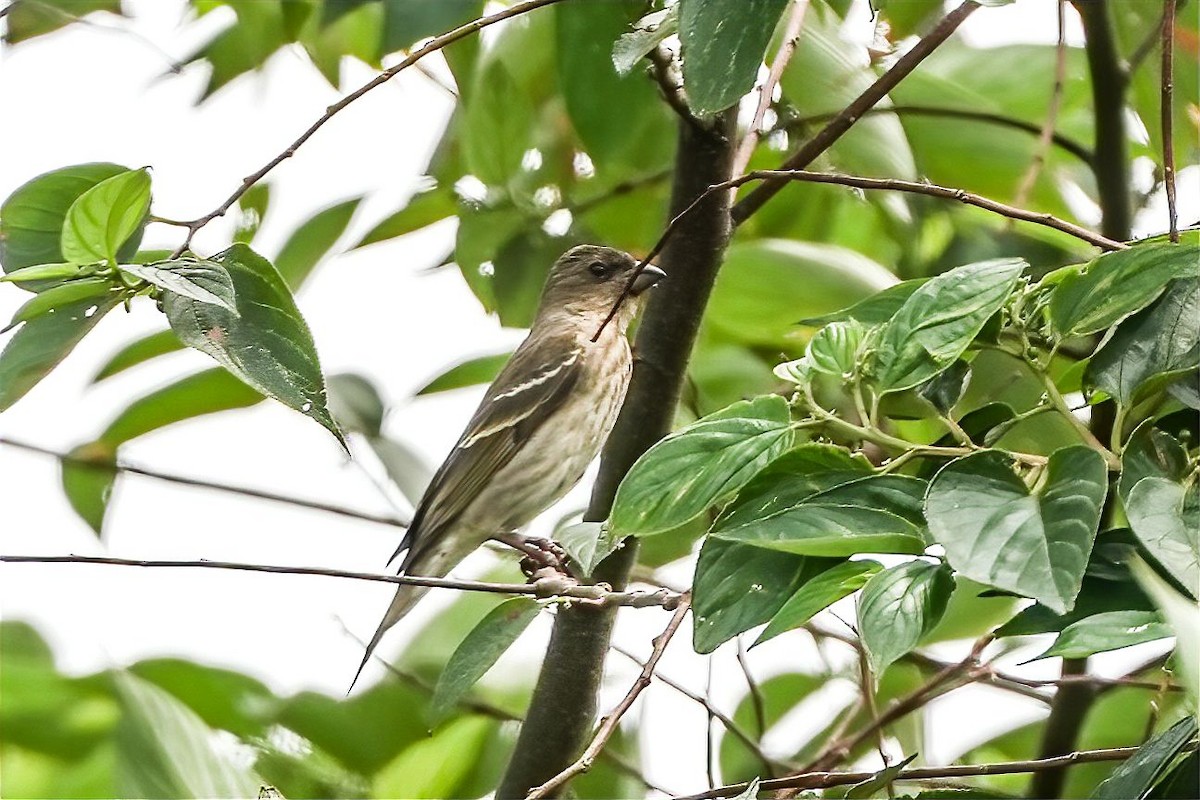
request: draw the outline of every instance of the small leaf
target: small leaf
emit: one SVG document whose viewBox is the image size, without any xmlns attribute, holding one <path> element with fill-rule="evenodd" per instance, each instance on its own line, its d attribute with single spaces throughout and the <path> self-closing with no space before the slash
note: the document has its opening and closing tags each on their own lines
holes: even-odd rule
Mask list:
<svg viewBox="0 0 1200 800">
<path fill-rule="evenodd" d="M 311 334 L 282 277 L 270 263 L 244 245 L 237 244 L 212 259 L 226 268 L 234 284 L 237 315 L 219 307 L 174 294 L 164 295 L 164 309 L 172 328 L 184 343 L 207 354 L 251 387 L 314 419 L 341 440 L 341 435 L 327 408 L 325 383 Z"/>
<path fill-rule="evenodd" d="M 70 458 L 61 461 L 61 484 L 64 494 L 72 508 L 97 536 L 101 536 L 110 498 L 117 479 L 118 473 L 114 465 L 115 451 L 98 442 L 82 445 L 72 449 L 69 454 Z"/>
<path fill-rule="evenodd" d="M 709 653 L 731 638 L 771 619 L 790 595 L 814 576 L 837 563 L 829 559 L 810 558 L 772 551 L 709 537 L 702 545 L 693 582 L 693 647 L 699 654 Z"/>
<path fill-rule="evenodd" d="M 606 523 L 585 521 L 568 526 L 556 532 L 554 538 L 580 566 L 585 575 L 590 575 L 595 566 L 619 547 L 622 539 L 610 535 Z"/>
<path fill-rule="evenodd" d="M 493 355 L 481 356 L 459 363 L 449 368 L 428 382 L 414 393 L 419 396 L 466 387 L 491 383 L 512 356 L 512 351 Z"/>
<path fill-rule="evenodd" d="M 838 321 L 852 319 L 869 326 L 878 325 L 888 322 L 899 310 L 911 295 L 930 279 L 924 278 L 905 280 L 885 288 L 849 307 L 824 315 L 800 320 L 798 324 L 809 326 L 819 326 Z"/>
<path fill-rule="evenodd" d="M 350 249 L 356 249 L 372 244 L 393 239 L 426 227 L 441 220 L 454 216 L 457 211 L 457 203 L 451 191 L 440 186 L 417 193 L 410 197 L 405 206 L 378 223 L 360 240 Z"/>
<path fill-rule="evenodd" d="M 1006 302 L 1027 263 L 1019 259 L 997 259 L 956 268 L 931 279 L 913 292 L 883 329 L 879 342 L 873 371 L 880 388 L 886 392 L 910 388 L 930 379 L 950 366 L 966 351 L 985 324 Z"/>
<path fill-rule="evenodd" d="M 922 637 L 935 627 L 945 612 L 953 587 L 953 580 L 946 564 L 916 560 L 905 563 L 876 574 L 864 587 L 858 601 L 857 615 L 859 632 L 868 654 L 873 672 L 878 676 L 892 663 L 915 648 Z"/>
<path fill-rule="evenodd" d="M 112 287 L 110 281 L 105 278 L 83 278 L 63 283 L 47 288 L 28 300 L 15 312 L 11 321 L 0 333 L 4 333 L 20 324 L 48 314 L 57 313 L 66 306 L 88 300 L 99 301 L 109 294 Z"/>
<path fill-rule="evenodd" d="M 1187 452 L 1179 440 L 1154 426 L 1154 421 L 1148 420 L 1136 428 L 1129 438 L 1121 455 L 1121 471 L 1118 483 L 1118 493 L 1123 503 L 1127 504 L 1133 487 L 1142 479 L 1148 477 L 1158 477 L 1181 482 L 1187 474 L 1188 460 Z"/>
<path fill-rule="evenodd" d="M 224 266 L 215 261 L 183 258 L 170 261 L 164 261 L 148 264 L 119 264 L 119 270 L 163 289 L 198 302 L 219 306 L 237 315 L 232 280 Z"/>
<path fill-rule="evenodd" d="M 159 356 L 179 351 L 185 347 L 171 329 L 147 335 L 135 340 L 124 346 L 116 352 L 101 366 L 92 379 L 93 383 L 103 380 Z"/>
<path fill-rule="evenodd" d="M 1140 800 L 1148 795 L 1151 789 L 1172 762 L 1192 741 L 1197 733 L 1197 719 L 1189 714 L 1164 731 L 1140 746 L 1135 754 L 1116 768 L 1112 774 L 1098 786 L 1091 796 L 1096 800 Z"/>
<path fill-rule="evenodd" d="M 750 781 L 746 789 L 734 797 L 733 800 L 754 800 L 758 797 L 760 780 L 757 777 Z"/>
<path fill-rule="evenodd" d="M 383 465 L 387 476 L 414 508 L 418 503 L 432 479 L 433 470 L 414 450 L 402 442 L 381 435 L 368 437 L 368 443 Z"/>
<path fill-rule="evenodd" d="M 1049 460 L 1043 486 L 1032 493 L 1013 472 L 1003 453 L 983 452 L 955 460 L 939 471 L 929 486 L 925 504 L 926 517 L 934 539 L 945 547 L 948 561 L 959 572 L 982 583 L 1033 598 L 1061 614 L 1072 608 L 1091 552 L 1107 490 L 1107 470 L 1101 454 L 1082 445 L 1056 450 Z"/>
<path fill-rule="evenodd" d="M 535 600 L 527 597 L 517 597 L 505 601 L 492 610 L 466 637 L 451 656 L 438 681 L 431 701 L 429 714 L 431 722 L 436 725 L 447 718 L 459 701 L 508 649 L 536 617 L 542 606 Z"/>
<path fill-rule="evenodd" d="M 971 378 L 971 366 L 966 360 L 959 359 L 944 371 L 928 381 L 916 387 L 916 393 L 941 414 L 948 415 L 965 394 Z"/>
<path fill-rule="evenodd" d="M 1141 611 L 1115 611 L 1089 616 L 1064 628 L 1050 647 L 1034 660 L 1057 656 L 1065 658 L 1085 658 L 1097 653 L 1110 651 L 1171 636 L 1172 632 L 1157 612 Z"/>
<path fill-rule="evenodd" d="M 127 171 L 102 181 L 79 196 L 67 210 L 62 229 L 61 249 L 65 260 L 81 264 L 100 262 L 115 263 L 122 247 L 145 223 L 150 206 L 151 182 L 148 169 Z"/>
<path fill-rule="evenodd" d="M 1195 595 L 1200 584 L 1200 487 L 1194 480 L 1186 485 L 1160 477 L 1146 477 L 1136 483 L 1130 492 L 1126 504 L 1126 514 L 1134 534 L 1156 562 L 1185 589 Z"/>
<path fill-rule="evenodd" d="M 867 329 L 855 320 L 831 323 L 819 330 L 810 340 L 806 350 L 806 357 L 816 371 L 844 378 L 853 375 L 857 369 L 857 355 Z"/>
<path fill-rule="evenodd" d="M 632 71 L 637 63 L 660 44 L 678 31 L 678 4 L 649 13 L 632 24 L 632 30 L 621 35 L 613 45 L 611 60 L 618 74 L 625 75 Z"/>
<path fill-rule="evenodd" d="M 0 355 L 0 412 L 8 408 L 23 396 L 59 363 L 108 311 L 117 305 L 122 294 L 118 292 L 110 292 L 100 297 L 88 298 L 54 309 L 53 313 L 48 313 L 25 322 L 9 341 Z"/>
<path fill-rule="evenodd" d="M 671 530 L 698 516 L 718 502 L 732 495 L 760 469 L 788 448 L 792 437 L 787 402 L 781 397 L 771 395 L 737 403 L 663 439 L 638 459 L 618 488 L 611 517 L 613 535 L 621 537 L 632 534 L 642 536 Z"/>
<path fill-rule="evenodd" d="M 295 229 L 283 245 L 275 262 L 275 268 L 293 291 L 298 290 L 316 267 L 342 235 L 362 199 L 355 198 L 319 211 Z"/>
<path fill-rule="evenodd" d="M 801 586 L 772 618 L 766 628 L 754 643 L 756 646 L 785 632 L 805 625 L 814 615 L 861 588 L 884 567 L 877 562 L 870 560 L 857 561 L 846 561 L 821 573 Z"/>
<path fill-rule="evenodd" d="M 852 786 L 847 790 L 844 796 L 847 800 L 861 800 L 874 797 L 893 783 L 904 768 L 919 756 L 916 752 L 901 761 L 887 766 L 868 779 Z"/>
<path fill-rule="evenodd" d="M 680 0 L 679 24 L 683 59 L 683 76 L 689 104 L 698 115 L 708 116 L 731 106 L 752 89 L 772 34 L 781 13 L 787 5 L 787 0 Z"/>
<path fill-rule="evenodd" d="M 71 263 L 56 263 L 35 265 L 18 269 L 0 277 L 0 282 L 28 282 L 44 280 L 51 280 L 58 281 L 87 276 L 91 271 L 82 265 Z"/>
<path fill-rule="evenodd" d="M 1128 249 L 1105 254 L 1092 261 L 1081 271 L 1067 273 L 1054 289 L 1049 306 L 1049 315 L 1056 331 L 1063 337 L 1083 335 L 1104 330 L 1148 305 L 1157 298 L 1172 279 L 1183 277 L 1200 278 L 1200 249 L 1193 245 L 1176 245 L 1167 243 L 1142 245 Z"/>
<path fill-rule="evenodd" d="M 259 229 L 265 216 L 270 203 L 271 184 L 259 182 L 253 185 L 238 199 L 238 207 L 240 211 L 237 223 L 237 227 L 232 237 L 232 241 L 247 244 L 251 244 Z"/>
<path fill-rule="evenodd" d="M 329 404 L 332 415 L 343 430 L 362 434 L 368 437 L 380 436 L 386 409 L 384 402 L 376 386 L 364 376 L 353 373 L 342 373 L 329 376 L 328 381 Z"/>
</svg>

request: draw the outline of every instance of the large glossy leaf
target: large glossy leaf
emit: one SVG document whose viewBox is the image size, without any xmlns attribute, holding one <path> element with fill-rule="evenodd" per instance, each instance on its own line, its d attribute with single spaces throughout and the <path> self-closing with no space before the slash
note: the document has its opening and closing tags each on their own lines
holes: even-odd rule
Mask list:
<svg viewBox="0 0 1200 800">
<path fill-rule="evenodd" d="M 121 703 L 123 715 L 117 734 L 119 767 L 118 772 L 118 795 L 134 797 L 182 797 L 237 798 L 254 796 L 262 783 L 250 769 L 214 748 L 213 733 L 198 716 L 165 691 L 129 673 L 118 673 L 113 676 Z"/>
<path fill-rule="evenodd" d="M 853 251 L 832 245 L 771 239 L 759 239 L 734 244 L 729 248 L 706 312 L 706 319 L 735 342 L 797 348 L 796 325 L 800 319 L 855 304 L 894 284 L 896 279 L 885 267 Z"/>
<path fill-rule="evenodd" d="M 1183 587 L 1195 596 L 1200 589 L 1200 488 L 1194 480 L 1186 484 L 1160 477 L 1146 477 L 1137 482 L 1130 491 L 1125 504 L 1127 517 L 1134 534 L 1156 562 Z"/>
<path fill-rule="evenodd" d="M 890 664 L 915 648 L 921 638 L 935 627 L 945 612 L 953 587 L 950 571 L 946 565 L 917 560 L 905 563 L 876 574 L 864 587 L 858 601 L 857 615 L 859 632 L 867 651 L 872 669 L 877 676 Z"/>
<path fill-rule="evenodd" d="M 691 520 L 734 493 L 764 466 L 787 449 L 792 438 L 787 403 L 781 396 L 768 396 L 735 404 L 663 439 L 639 458 L 623 480 L 617 492 L 611 517 L 612 530 L 615 536 L 636 535 L 643 536 L 670 530 Z"/>
<path fill-rule="evenodd" d="M 814 577 L 799 588 L 773 617 L 755 642 L 755 646 L 787 631 L 803 626 L 816 614 L 841 599 L 848 596 L 864 586 L 871 578 L 882 570 L 882 565 L 872 560 L 843 562 Z"/>
<path fill-rule="evenodd" d="M 178 259 L 178 260 L 145 264 L 120 265 L 120 271 L 166 290 L 199 302 L 217 305 L 236 314 L 234 287 L 226 269 L 218 262 L 196 259 Z"/>
<path fill-rule="evenodd" d="M 36 177 L 16 189 L 0 207 L 0 262 L 5 272 L 12 272 L 23 267 L 66 261 L 61 248 L 62 227 L 68 210 L 78 197 L 102 181 L 128 171 L 125 167 L 110 163 L 90 163 L 57 169 Z M 136 251 L 140 231 L 125 246 L 119 255 L 123 257 Z"/>
<path fill-rule="evenodd" d="M 1101 784 L 1091 796 L 1098 800 L 1139 800 L 1146 797 L 1158 779 L 1176 757 L 1197 735 L 1197 722 L 1194 716 L 1188 715 L 1141 746 L 1133 756 L 1118 766 L 1111 776 Z"/>
<path fill-rule="evenodd" d="M 237 315 L 219 307 L 171 294 L 164 296 L 164 309 L 172 328 L 183 342 L 212 357 L 251 387 L 314 419 L 340 438 L 340 434 L 327 408 L 325 383 L 311 334 L 279 272 L 267 261 L 244 245 L 238 244 L 212 258 L 228 270 L 236 292 Z"/>
<path fill-rule="evenodd" d="M 932 536 L 945 547 L 949 563 L 959 572 L 982 583 L 1033 598 L 1061 614 L 1073 607 L 1093 545 L 1107 488 L 1107 472 L 1103 458 L 1091 448 L 1078 446 L 1058 450 L 1051 456 L 1042 485 L 1032 493 L 1012 470 L 1004 454 L 985 452 L 955 460 L 939 471 L 930 485 L 924 508 Z"/>
<path fill-rule="evenodd" d="M 1002 307 L 1027 264 L 1022 259 L 1000 259 L 963 266 L 937 276 L 915 290 L 886 325 L 880 338 L 874 368 L 875 376 L 882 391 L 894 391 L 910 388 L 931 378 L 950 366 L 964 353 L 989 319 Z"/>
<path fill-rule="evenodd" d="M 1200 277 L 1200 247 L 1165 243 L 1143 245 L 1102 255 L 1088 264 L 1080 271 L 1067 274 L 1054 289 L 1049 306 L 1050 319 L 1058 333 L 1063 336 L 1083 335 L 1104 330 L 1143 308 L 1155 300 L 1172 279 L 1185 277 L 1193 279 Z"/>
<path fill-rule="evenodd" d="M 53 313 L 48 313 L 25 322 L 12 336 L 0 354 L 0 411 L 9 407 L 23 396 L 59 363 L 96 324 L 99 320 L 119 302 L 122 293 L 110 291 L 98 296 L 87 298 L 55 308 Z"/>
<path fill-rule="evenodd" d="M 926 545 L 922 532 L 921 503 L 926 487 L 925 482 L 917 478 L 895 475 L 875 475 L 844 483 L 802 498 L 765 516 L 752 518 L 753 512 L 746 505 L 738 505 L 730 515 L 722 517 L 713 527 L 712 536 L 755 546 L 803 555 L 847 556 L 868 552 L 920 554 Z"/>
<path fill-rule="evenodd" d="M 1092 358 L 1087 368 L 1086 379 L 1088 383 L 1114 397 L 1123 405 L 1130 406 L 1139 396 L 1143 388 L 1160 376 L 1159 385 L 1165 384 L 1164 376 L 1200 366 L 1200 281 L 1189 279 L 1173 280 L 1164 293 L 1153 304 L 1121 323 L 1114 335 Z"/>
<path fill-rule="evenodd" d="M 709 653 L 736 635 L 771 619 L 791 594 L 814 576 L 837 563 L 829 559 L 810 558 L 709 538 L 701 549 L 693 583 L 693 646 L 698 653 Z"/>
<path fill-rule="evenodd" d="M 316 266 L 343 234 L 362 198 L 355 198 L 327 208 L 317 213 L 297 227 L 282 247 L 275 261 L 275 267 L 293 291 L 298 290 Z"/>
<path fill-rule="evenodd" d="M 505 601 L 492 610 L 463 640 L 448 661 L 439 678 L 430 707 L 430 720 L 435 725 L 446 719 L 462 698 L 508 649 L 536 617 L 542 606 L 533 598 L 517 597 Z"/>
<path fill-rule="evenodd" d="M 703 116 L 713 114 L 731 106 L 752 89 L 772 33 L 787 0 L 681 0 L 679 19 L 680 38 L 683 46 L 683 76 L 689 104 L 696 113 Z"/>
<path fill-rule="evenodd" d="M 76 263 L 108 262 L 113 264 L 124 243 L 144 225 L 150 204 L 151 182 L 148 169 L 127 171 L 102 181 L 79 196 L 67 210 L 62 227 L 61 248 L 64 259 Z"/>
<path fill-rule="evenodd" d="M 1085 658 L 1091 655 L 1169 637 L 1173 634 L 1156 611 L 1114 611 L 1089 616 L 1064 628 L 1051 646 L 1037 658 L 1043 658 L 1057 656 L 1065 658 Z"/>
</svg>

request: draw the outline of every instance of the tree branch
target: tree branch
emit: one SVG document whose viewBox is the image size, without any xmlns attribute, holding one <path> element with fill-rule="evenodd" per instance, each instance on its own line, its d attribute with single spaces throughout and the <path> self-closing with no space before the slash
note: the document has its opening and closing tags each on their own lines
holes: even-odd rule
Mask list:
<svg viewBox="0 0 1200 800">
<path fill-rule="evenodd" d="M 937 767 L 925 767 L 901 770 L 895 778 L 899 781 L 930 780 L 1037 772 L 1074 764 L 1129 759 L 1137 750 L 1136 746 L 1106 749 L 1079 751 L 1048 759 Z M 860 783 L 876 776 L 878 772 L 858 771 L 854 772 L 815 772 L 784 778 L 760 781 L 759 788 L 761 792 L 785 789 L 819 789 Z M 746 790 L 749 784 L 741 783 L 718 788 L 712 791 L 676 799 L 678 800 L 706 800 L 735 796 Z"/>
<path fill-rule="evenodd" d="M 880 101 L 930 54 L 948 38 L 969 15 L 980 6 L 972 0 L 966 0 L 943 18 L 933 29 L 906 53 L 885 73 L 845 108 L 820 131 L 797 150 L 783 165 L 782 169 L 793 170 L 805 168 L 835 142 L 868 110 Z M 785 185 L 785 181 L 777 180 L 766 183 L 738 202 L 732 210 L 733 224 L 738 225 L 754 213 Z"/>
<path fill-rule="evenodd" d="M 14 448 L 55 458 L 61 463 L 107 470 L 114 470 L 120 473 L 137 475 L 175 484 L 223 492 L 337 515 L 354 519 L 396 527 L 407 527 L 408 521 L 392 515 L 379 515 L 339 506 L 271 492 L 169 473 L 131 464 L 105 460 L 100 461 L 57 451 L 29 443 L 0 436 L 0 445 L 6 445 Z"/>
<path fill-rule="evenodd" d="M 525 0 L 488 16 L 474 20 L 434 38 L 395 65 L 383 71 L 373 79 L 328 107 L 325 112 L 286 148 L 255 172 L 243 179 L 241 185 L 214 210 L 185 224 L 189 230 L 184 241 L 171 257 L 176 257 L 188 248 L 195 234 L 206 225 L 225 214 L 242 196 L 250 188 L 280 164 L 294 155 L 297 150 L 335 115 L 369 92 L 385 83 L 429 54 L 436 52 L 484 28 L 499 22 L 557 2 L 562 0 Z"/>
<path fill-rule="evenodd" d="M 405 575 L 382 574 L 311 567 L 299 567 L 205 560 L 150 560 L 72 555 L 61 556 L 0 555 L 0 563 L 60 563 L 91 564 L 159 568 L 204 568 L 279 574 L 311 575 L 488 593 L 508 594 L 567 601 L 599 608 L 632 607 L 661 607 L 671 611 L 679 606 L 683 596 L 664 589 L 653 591 L 613 591 L 605 585 L 580 585 L 560 576 L 540 578 L 529 584 L 512 584 Z"/>
<path fill-rule="evenodd" d="M 1173 86 L 1173 38 L 1176 13 L 1176 0 L 1165 0 L 1165 5 L 1161 33 L 1162 48 L 1161 69 L 1161 116 L 1163 163 L 1163 177 L 1168 210 L 1169 234 L 1170 242 L 1179 243 L 1178 219 L 1176 201 L 1175 159 L 1174 155 L 1172 102 Z"/>
<path fill-rule="evenodd" d="M 622 717 L 632 706 L 639 696 L 650 684 L 656 667 L 672 638 L 682 623 L 690 605 L 690 598 L 685 593 L 663 633 L 654 639 L 652 652 L 639 675 L 625 696 L 609 715 L 603 719 L 592 741 L 581 756 L 573 763 L 546 782 L 532 789 L 527 796 L 527 800 L 537 800 L 553 796 L 556 791 L 566 785 L 572 778 L 589 770 L 595 760 L 616 730 Z"/>
</svg>

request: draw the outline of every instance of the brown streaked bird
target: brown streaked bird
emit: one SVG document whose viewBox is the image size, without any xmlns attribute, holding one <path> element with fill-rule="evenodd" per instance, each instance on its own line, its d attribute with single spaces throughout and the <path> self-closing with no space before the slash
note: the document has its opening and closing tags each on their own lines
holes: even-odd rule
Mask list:
<svg viewBox="0 0 1200 800">
<path fill-rule="evenodd" d="M 609 247 L 581 244 L 562 255 L 550 270 L 529 334 L 491 385 L 460 438 L 435 475 L 419 503 L 412 522 L 393 559 L 404 553 L 398 573 L 440 578 L 491 537 L 513 544 L 515 532 L 559 499 L 578 482 L 608 436 L 624 398 L 633 364 L 626 331 L 639 305 L 638 297 L 665 274 L 649 265 L 630 283 L 638 262 L 628 254 Z M 416 604 L 427 588 L 401 585 L 367 648 L 355 681 L 384 634 Z M 628 286 L 629 291 L 618 312 L 595 342 L 590 341 Z"/>
</svg>

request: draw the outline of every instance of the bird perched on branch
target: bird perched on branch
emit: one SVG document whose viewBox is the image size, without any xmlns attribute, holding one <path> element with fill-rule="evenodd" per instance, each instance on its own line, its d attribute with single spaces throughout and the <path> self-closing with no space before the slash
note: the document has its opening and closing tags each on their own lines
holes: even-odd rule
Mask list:
<svg viewBox="0 0 1200 800">
<path fill-rule="evenodd" d="M 640 303 L 637 298 L 665 274 L 651 265 L 635 276 L 637 263 L 629 254 L 607 247 L 582 244 L 567 251 L 551 267 L 529 335 L 494 381 L 451 452 L 435 474 L 393 559 L 404 553 L 399 573 L 440 578 L 491 537 L 520 547 L 516 531 L 561 498 L 579 479 L 598 453 L 614 422 L 626 392 L 633 362 L 625 332 Z M 384 634 L 416 604 L 427 588 L 402 584 L 368 646 L 355 681 Z M 604 326 L 610 311 L 620 302 L 616 315 Z"/>
</svg>

